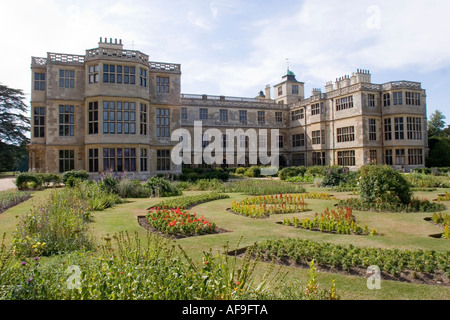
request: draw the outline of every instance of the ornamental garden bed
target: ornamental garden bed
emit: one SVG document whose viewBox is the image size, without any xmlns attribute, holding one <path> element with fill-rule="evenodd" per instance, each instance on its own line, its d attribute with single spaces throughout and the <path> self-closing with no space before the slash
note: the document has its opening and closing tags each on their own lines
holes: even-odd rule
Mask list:
<svg viewBox="0 0 450 320">
<path fill-rule="evenodd" d="M 228 255 L 243 258 L 249 248 L 253 252 L 252 259 L 258 259 L 263 262 L 272 262 L 281 265 L 304 269 L 308 269 L 313 258 L 318 271 L 354 276 L 367 277 L 372 276 L 368 272 L 368 267 L 374 265 L 380 267 L 381 280 L 390 280 L 411 283 L 444 286 L 450 286 L 450 263 L 448 253 L 440 253 L 422 250 L 414 251 L 403 251 L 396 249 L 364 248 L 358 248 L 351 245 L 347 247 L 328 243 L 318 243 L 310 240 L 292 239 L 284 239 L 280 240 L 270 240 L 256 244 L 256 248 L 252 247 L 246 247 L 227 252 Z M 299 242 L 299 250 L 295 250 L 288 242 Z M 355 259 L 363 263 L 358 263 Z"/>
<path fill-rule="evenodd" d="M 219 228 L 212 222 L 208 220 L 203 216 L 199 217 L 194 213 L 178 208 L 174 209 L 154 208 L 149 210 L 148 214 L 145 216 L 138 216 L 138 223 L 147 230 L 169 237 L 180 238 L 225 232 L 227 231 Z"/>
<path fill-rule="evenodd" d="M 305 218 L 301 220 L 296 217 L 283 219 L 283 222 L 276 222 L 279 224 L 308 230 L 334 234 L 355 235 L 369 235 L 373 236 L 377 235 L 376 230 L 372 228 L 370 231 L 366 224 L 363 229 L 356 223 L 356 219 L 352 213 L 352 209 L 348 207 L 344 208 L 338 206 L 336 210 L 331 210 L 327 207 L 324 212 L 319 215 L 316 212 L 313 219 Z"/>
</svg>

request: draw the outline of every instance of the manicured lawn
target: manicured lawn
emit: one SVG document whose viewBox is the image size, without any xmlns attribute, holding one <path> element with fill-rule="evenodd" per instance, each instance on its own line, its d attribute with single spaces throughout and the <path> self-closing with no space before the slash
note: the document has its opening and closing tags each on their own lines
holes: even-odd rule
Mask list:
<svg viewBox="0 0 450 320">
<path fill-rule="evenodd" d="M 368 225 L 369 229 L 375 228 L 380 235 L 376 237 L 329 234 L 300 229 L 278 224 L 285 218 L 291 218 L 295 216 L 299 218 L 312 217 L 316 211 L 320 214 L 327 207 L 332 208 L 338 200 L 306 200 L 310 211 L 292 214 L 272 215 L 266 219 L 256 219 L 234 214 L 228 211 L 233 200 L 240 201 L 248 196 L 230 193 L 230 198 L 206 203 L 196 206 L 189 210 L 212 221 L 220 228 L 225 229 L 230 232 L 192 237 L 176 240 L 195 261 L 199 261 L 203 251 L 212 248 L 214 253 L 223 249 L 228 243 L 231 249 L 248 246 L 259 241 L 289 237 L 359 246 L 406 249 L 413 250 L 418 249 L 442 251 L 448 251 L 450 247 L 450 240 L 430 238 L 430 234 L 440 233 L 443 229 L 423 220 L 427 217 L 431 217 L 432 213 L 405 213 L 353 212 L 360 226 Z M 394 281 L 382 280 L 380 290 L 367 290 L 366 278 L 322 272 L 318 272 L 318 281 L 325 287 L 330 287 L 332 279 L 336 280 L 337 289 L 342 299 L 450 299 L 450 287 L 412 284 Z M 137 216 L 146 214 L 149 207 L 161 201 L 160 197 L 152 199 L 128 199 L 129 202 L 98 212 L 92 212 L 93 220 L 90 225 L 98 244 L 103 244 L 106 236 L 125 231 L 131 234 L 136 233 L 145 238 L 146 231 L 138 225 Z M 19 216 L 27 211 L 35 203 L 44 199 L 52 190 L 46 190 L 33 193 L 33 198 L 0 214 L 0 234 L 7 233 L 6 241 L 10 242 Z M 289 271 L 286 281 L 306 280 L 308 271 L 292 267 L 283 266 L 282 271 Z M 348 192 L 336 192 L 307 186 L 307 191 L 328 192 L 340 199 L 356 196 Z M 418 192 L 414 195 L 431 200 L 450 189 L 438 189 L 432 192 Z M 262 276 L 269 268 L 268 263 L 259 263 L 257 273 Z M 206 193 L 202 191 L 183 192 L 183 196 Z M 450 209 L 450 201 L 445 203 Z M 444 212 L 450 212 L 449 208 Z"/>
</svg>

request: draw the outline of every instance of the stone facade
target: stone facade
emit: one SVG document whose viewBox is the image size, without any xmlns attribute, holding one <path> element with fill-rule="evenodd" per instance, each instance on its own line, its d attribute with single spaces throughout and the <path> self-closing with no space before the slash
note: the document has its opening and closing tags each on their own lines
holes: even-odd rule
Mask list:
<svg viewBox="0 0 450 320">
<path fill-rule="evenodd" d="M 85 55 L 47 53 L 47 58 L 32 57 L 32 93 L 31 98 L 32 128 L 30 149 L 30 171 L 58 172 L 83 169 L 98 177 L 104 171 L 126 172 L 143 179 L 159 174 L 179 174 L 183 165 L 171 162 L 172 149 L 180 142 L 171 140 L 172 133 L 181 128 L 194 137 L 196 121 L 201 121 L 203 132 L 212 128 L 224 135 L 229 131 L 240 129 L 259 133 L 276 129 L 280 134 L 272 141 L 269 135 L 264 143 L 269 150 L 274 142 L 279 145 L 280 165 L 343 165 L 354 169 L 369 163 L 385 163 L 397 168 L 408 170 L 417 167 L 423 167 L 427 150 L 426 105 L 426 93 L 418 82 L 398 81 L 379 85 L 371 83 L 371 74 L 365 70 L 358 70 L 350 76 L 345 76 L 325 84 L 325 93 L 320 89 L 313 89 L 310 98 L 305 98 L 303 82 L 297 81 L 293 72 L 288 70 L 281 82 L 273 87 L 274 99 L 269 85 L 256 98 L 244 98 L 181 93 L 181 68 L 179 64 L 152 62 L 146 54 L 133 50 L 125 50 L 121 42 L 101 38 L 98 48 L 87 50 Z M 226 136 L 222 144 L 234 150 L 234 163 L 225 158 L 212 165 L 239 165 L 237 158 L 241 159 L 243 164 L 253 164 L 250 150 L 242 158 L 237 145 L 244 143 L 246 148 L 254 142 Z"/>
</svg>

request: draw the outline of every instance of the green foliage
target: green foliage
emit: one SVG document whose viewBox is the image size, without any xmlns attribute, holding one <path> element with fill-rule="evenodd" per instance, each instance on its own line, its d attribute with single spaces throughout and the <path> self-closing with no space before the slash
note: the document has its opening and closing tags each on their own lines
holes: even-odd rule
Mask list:
<svg viewBox="0 0 450 320">
<path fill-rule="evenodd" d="M 229 171 L 225 168 L 212 168 L 214 169 L 208 168 L 183 168 L 182 174 L 178 176 L 178 180 L 183 181 L 187 181 L 194 182 L 201 179 L 217 179 L 223 181 L 228 181 L 229 177 Z"/>
<path fill-rule="evenodd" d="M 405 178 L 409 183 L 412 186 L 420 188 L 450 188 L 450 181 L 448 176 L 438 176 L 422 173 L 414 172 L 406 175 L 405 174 Z"/>
<path fill-rule="evenodd" d="M 238 167 L 237 169 L 236 167 L 235 173 L 238 174 L 242 175 L 246 172 L 247 168 L 242 167 Z"/>
<path fill-rule="evenodd" d="M 43 182 L 41 174 L 24 172 L 25 173 L 21 173 L 16 177 L 15 182 L 16 185 L 19 190 L 33 189 L 38 189 L 42 188 Z"/>
<path fill-rule="evenodd" d="M 348 246 L 302 239 L 285 238 L 280 240 L 267 240 L 257 244 L 257 252 L 264 255 L 269 259 L 277 258 L 282 259 L 288 258 L 301 265 L 309 264 L 312 259 L 320 265 L 325 265 L 337 268 L 341 268 L 348 271 L 353 267 L 362 268 L 366 268 L 372 265 L 378 265 L 381 270 L 396 276 L 407 270 L 419 272 L 435 273 L 444 272 L 448 277 L 450 274 L 450 257 L 449 252 L 439 252 L 427 250 L 419 250 L 415 251 L 394 249 L 388 249 L 365 247 L 356 247 L 352 245 Z"/>
<path fill-rule="evenodd" d="M 150 233 L 145 240 L 122 233 L 115 236 L 99 249 L 98 253 L 78 252 L 59 256 L 44 263 L 38 258 L 15 260 L 11 250 L 2 245 L 0 249 L 0 256 L 5 263 L 0 266 L 0 299 L 5 300 L 247 300 L 284 299 L 338 299 L 334 284 L 330 290 L 320 288 L 317 293 L 305 295 L 305 286 L 300 283 L 288 284 L 284 281 L 286 274 L 272 267 L 262 276 L 254 273 L 260 261 L 253 259 L 254 247 L 248 248 L 243 259 L 228 255 L 224 250 L 229 250 L 228 244 L 217 254 L 213 254 L 211 250 L 205 251 L 199 261 L 193 261 L 183 249 L 172 241 Z M 68 285 L 75 285 L 75 277 L 71 277 L 68 266 L 79 266 L 81 271 L 78 289 L 73 289 Z"/>
<path fill-rule="evenodd" d="M 182 194 L 182 190 L 177 187 L 176 184 L 172 183 L 166 179 L 161 177 L 152 177 L 152 178 L 148 180 L 145 184 L 145 188 L 149 190 L 151 198 L 152 197 L 164 197 L 177 196 Z"/>
<path fill-rule="evenodd" d="M 70 179 L 70 182 L 68 182 L 72 184 L 73 187 L 73 181 L 76 179 L 82 181 L 88 180 L 89 178 L 89 174 L 84 170 L 73 170 L 71 171 L 63 172 L 61 180 L 65 185 Z"/>
<path fill-rule="evenodd" d="M 230 193 L 243 193 L 247 195 L 264 195 L 275 194 L 298 193 L 304 193 L 305 189 L 301 186 L 297 184 L 274 180 L 265 180 L 263 184 L 261 181 L 251 180 L 246 179 L 242 180 L 224 183 L 219 189 L 215 190 L 219 192 Z"/>
<path fill-rule="evenodd" d="M 187 196 L 164 201 L 160 202 L 151 208 L 158 208 L 174 209 L 178 208 L 187 209 L 199 204 L 216 200 L 229 198 L 229 196 L 225 194 L 214 192 L 209 193 L 191 196 Z"/>
<path fill-rule="evenodd" d="M 426 163 L 427 167 L 450 167 L 450 137 L 441 137 L 439 138 L 430 139 L 430 150 L 428 158 L 426 159 Z M 433 141 L 434 139 L 434 143 L 432 143 Z"/>
<path fill-rule="evenodd" d="M 359 188 L 360 197 L 363 202 L 372 203 L 381 202 L 394 204 L 396 203 L 407 204 L 411 203 L 412 192 L 409 184 L 402 174 L 399 172 L 386 165 L 369 165 L 361 167 L 360 171 Z"/>
<path fill-rule="evenodd" d="M 300 167 L 287 167 L 282 169 L 278 171 L 278 177 L 282 180 L 286 180 L 287 178 L 301 176 L 303 177 L 307 170 L 307 168 L 303 166 L 298 166 Z"/>
<path fill-rule="evenodd" d="M 307 169 L 305 173 L 306 174 L 317 177 L 319 177 L 323 176 L 327 174 L 327 167 L 323 166 L 309 166 L 311 167 L 307 167 Z"/>
<path fill-rule="evenodd" d="M 0 213 L 1 213 L 14 206 L 22 202 L 27 200 L 30 196 L 30 192 L 23 192 L 21 191 L 17 192 L 4 191 L 0 192 Z"/>
<path fill-rule="evenodd" d="M 125 178 L 121 180 L 120 180 L 117 186 L 117 194 L 122 198 L 147 198 L 151 196 L 152 195 L 152 191 L 138 180 L 132 180 Z"/>
<path fill-rule="evenodd" d="M 446 118 L 442 112 L 438 110 L 437 110 L 431 115 L 430 119 L 427 124 L 428 130 L 428 136 L 431 137 L 438 137 L 442 135 L 443 134 L 443 130 L 445 126 L 445 121 L 444 121 Z"/>
<path fill-rule="evenodd" d="M 386 212 L 404 212 L 408 213 L 413 212 L 430 212 L 442 210 L 446 210 L 446 206 L 444 204 L 437 202 L 432 202 L 426 199 L 411 198 L 411 203 L 405 204 L 398 202 L 393 203 L 391 202 L 385 202 L 381 200 L 376 200 L 375 202 L 371 202 L 363 201 L 359 199 L 355 198 L 349 198 L 351 199 L 340 200 L 338 205 L 350 207 L 355 210 L 364 211 L 374 210 Z"/>
<path fill-rule="evenodd" d="M 245 176 L 250 177 L 261 177 L 261 168 L 257 166 L 252 166 L 248 168 L 247 168 L 244 174 Z"/>
</svg>

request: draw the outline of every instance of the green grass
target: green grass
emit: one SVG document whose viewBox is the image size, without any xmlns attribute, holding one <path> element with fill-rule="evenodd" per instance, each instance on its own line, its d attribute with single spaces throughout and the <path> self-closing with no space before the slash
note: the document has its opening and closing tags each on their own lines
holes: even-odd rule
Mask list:
<svg viewBox="0 0 450 320">
<path fill-rule="evenodd" d="M 211 248 L 214 253 L 222 250 L 224 245 L 229 244 L 231 248 L 247 246 L 259 241 L 289 237 L 344 244 L 351 244 L 359 246 L 416 250 L 417 249 L 444 251 L 449 251 L 450 240 L 430 238 L 430 234 L 442 233 L 442 228 L 424 220 L 427 217 L 431 217 L 432 213 L 391 213 L 363 212 L 353 211 L 358 223 L 363 226 L 367 224 L 370 228 L 374 228 L 382 235 L 373 237 L 329 234 L 294 228 L 278 224 L 284 218 L 313 216 L 315 212 L 321 212 L 327 207 L 333 207 L 337 200 L 306 200 L 311 211 L 303 213 L 286 214 L 281 217 L 275 215 L 261 221 L 234 214 L 226 210 L 233 200 L 239 201 L 249 196 L 229 192 L 230 199 L 222 199 L 195 206 L 189 210 L 203 216 L 229 232 L 187 238 L 176 240 L 196 262 L 200 260 L 203 252 Z M 366 286 L 366 278 L 323 272 L 318 272 L 318 282 L 325 287 L 330 287 L 332 279 L 336 280 L 337 290 L 342 299 L 387 299 L 391 300 L 402 299 L 429 299 L 433 300 L 450 299 L 450 287 L 413 284 L 394 281 L 382 280 L 380 290 L 370 291 Z M 128 199 L 129 202 L 98 212 L 92 212 L 93 221 L 89 225 L 98 244 L 105 244 L 104 238 L 122 231 L 132 233 L 136 232 L 142 237 L 146 237 L 146 231 L 137 224 L 137 216 L 146 214 L 148 208 L 158 203 L 162 199 L 153 198 L 149 199 Z M 17 216 L 24 214 L 33 204 L 43 199 L 51 190 L 34 192 L 31 199 L 0 214 L 0 234 L 6 233 L 6 240 L 10 242 L 17 223 Z M 306 280 L 309 271 L 293 267 L 283 266 L 282 271 L 289 271 L 286 281 Z M 450 189 L 441 188 L 431 192 L 416 192 L 415 196 L 430 199 L 434 199 Z M 356 196 L 349 192 L 330 192 L 339 199 Z M 255 271 L 262 276 L 270 266 L 262 262 Z M 201 191 L 185 191 L 181 197 L 209 193 Z M 309 191 L 325 192 L 324 189 L 303 185 Z M 447 207 L 450 207 L 450 202 L 446 202 Z M 449 209 L 443 212 L 450 213 Z M 172 199 L 177 197 L 163 198 Z"/>
</svg>

